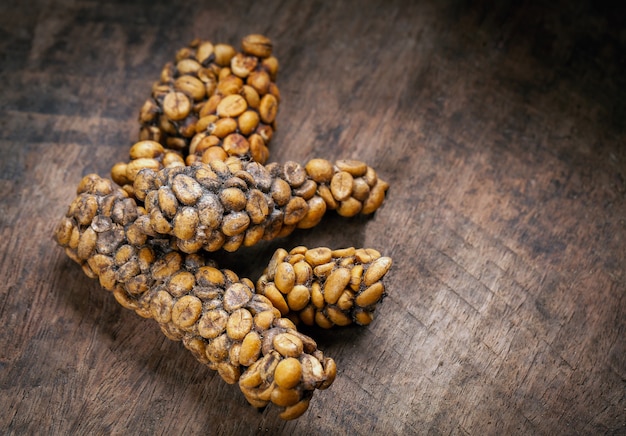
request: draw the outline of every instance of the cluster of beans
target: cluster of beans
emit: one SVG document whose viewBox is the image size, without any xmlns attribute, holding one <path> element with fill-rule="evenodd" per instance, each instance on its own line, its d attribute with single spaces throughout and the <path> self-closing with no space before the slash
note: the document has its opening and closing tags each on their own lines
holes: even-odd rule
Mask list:
<svg viewBox="0 0 626 436">
<path fill-rule="evenodd" d="M 219 269 L 215 262 L 199 254 L 185 254 L 175 250 L 167 241 L 151 239 L 143 233 L 138 223 L 146 213 L 121 189 L 94 174 L 81 180 L 76 197 L 56 230 L 56 240 L 65 250 L 68 256 L 80 264 L 87 275 L 98 279 L 103 287 L 112 292 L 119 303 L 143 317 L 155 319 L 168 339 L 182 341 L 198 360 L 217 371 L 227 383 L 237 383 L 251 404 L 261 408 L 271 402 L 284 408 L 281 416 L 286 419 L 295 418 L 305 411 L 314 390 L 327 388 L 336 376 L 335 362 L 318 350 L 314 340 L 298 332 L 293 322 L 281 314 L 268 298 L 256 292 L 253 282 L 229 270 Z"/>
<path fill-rule="evenodd" d="M 296 322 L 325 327 L 371 323 L 375 306 L 386 294 L 381 280 L 391 266 L 391 259 L 372 249 L 340 249 L 296 247 L 290 252 L 279 248 L 260 279 L 255 283 L 217 265 L 207 254 L 221 249 L 230 251 L 289 234 L 296 228 L 310 228 L 318 224 L 328 209 L 346 217 L 373 213 L 382 203 L 389 185 L 378 177 L 374 169 L 359 161 L 314 159 L 303 165 L 294 162 L 265 164 L 269 154 L 267 146 L 273 134 L 280 96 L 275 83 L 278 66 L 269 38 L 252 34 L 243 39 L 241 53 L 228 45 L 197 41 L 177 53 L 175 63 L 167 64 L 140 112 L 140 140 L 130 148 L 130 162 L 116 164 L 111 171 L 112 181 L 93 174 L 84 177 L 77 189 L 77 195 L 55 231 L 56 240 L 89 277 L 94 278 L 123 306 L 157 322 L 168 339 L 181 341 L 199 361 L 216 370 L 227 383 L 237 383 L 248 401 L 257 408 L 272 403 L 282 408 L 281 418 L 294 419 L 306 411 L 314 390 L 328 388 L 336 376 L 335 362 L 321 353 L 313 339 L 296 331 Z"/>
<path fill-rule="evenodd" d="M 299 246 L 289 252 L 279 248 L 274 254 L 265 272 L 257 282 L 257 292 L 267 297 L 283 316 L 288 316 L 296 321 L 300 320 L 307 325 L 317 325 L 324 328 L 330 328 L 336 325 L 346 326 L 354 322 L 360 325 L 366 325 L 371 323 L 376 305 L 383 297 L 385 290 L 382 279 L 391 267 L 392 261 L 390 257 L 384 257 L 375 249 L 351 248 L 332 250 L 326 247 L 310 248 Z"/>
<path fill-rule="evenodd" d="M 246 162 L 232 157 L 223 162 L 218 160 L 205 164 L 168 168 L 158 172 L 148 169 L 139 172 L 132 189 L 138 200 L 143 201 L 147 213 L 144 232 L 152 236 L 171 236 L 181 251 L 191 253 L 203 250 L 212 252 L 222 248 L 232 252 L 243 246 L 251 246 L 261 241 L 289 235 L 295 228 L 309 228 L 318 224 L 328 209 L 336 209 L 341 216 L 353 216 L 364 210 L 375 209 L 383 202 L 386 184 L 378 179 L 374 170 L 359 161 L 340 161 L 333 164 L 321 159 L 315 159 L 304 166 L 294 162 L 264 166 L 256 162 Z M 328 174 L 320 177 L 319 169 L 323 166 Z M 341 168 L 359 168 L 351 174 Z"/>
</svg>

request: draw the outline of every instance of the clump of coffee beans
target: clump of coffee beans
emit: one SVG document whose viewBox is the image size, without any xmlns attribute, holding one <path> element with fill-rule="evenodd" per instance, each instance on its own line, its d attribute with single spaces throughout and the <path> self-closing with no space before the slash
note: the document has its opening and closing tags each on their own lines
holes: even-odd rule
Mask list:
<svg viewBox="0 0 626 436">
<path fill-rule="evenodd" d="M 229 45 L 197 40 L 177 53 L 175 62 L 166 65 L 140 113 L 140 139 L 130 148 L 130 162 L 116 164 L 111 171 L 112 181 L 91 173 L 80 181 L 75 198 L 55 230 L 55 238 L 70 258 L 79 264 L 87 276 L 96 279 L 124 306 L 141 316 L 154 319 L 168 338 L 182 342 L 200 362 L 217 371 L 227 383 L 237 383 L 248 402 L 258 408 L 272 403 L 280 407 L 282 419 L 294 419 L 306 412 L 314 390 L 328 388 L 337 374 L 334 360 L 324 356 L 313 339 L 297 331 L 297 322 L 324 327 L 370 324 L 376 306 L 386 294 L 382 279 L 391 267 L 392 261 L 374 249 L 348 248 L 341 249 L 296 247 L 289 252 L 279 248 L 256 283 L 218 265 L 208 254 L 221 249 L 231 251 L 290 234 L 295 228 L 308 229 L 318 224 L 329 209 L 345 217 L 372 213 L 381 206 L 389 185 L 362 161 L 313 159 L 302 165 L 295 162 L 265 164 L 269 155 L 268 144 L 274 132 L 280 95 L 275 82 L 279 63 L 272 55 L 272 42 L 262 34 L 244 37 L 240 51 Z"/>
<path fill-rule="evenodd" d="M 392 265 L 391 258 L 382 256 L 375 249 L 349 248 L 332 250 L 326 247 L 312 248 L 299 246 L 288 252 L 281 248 L 274 253 L 265 272 L 257 282 L 256 289 L 259 294 L 266 296 L 283 315 L 310 326 L 315 324 L 323 328 L 330 328 L 334 326 L 346 326 L 354 323 L 364 325 L 371 323 L 376 305 L 385 296 L 385 288 L 382 279 Z"/>
</svg>

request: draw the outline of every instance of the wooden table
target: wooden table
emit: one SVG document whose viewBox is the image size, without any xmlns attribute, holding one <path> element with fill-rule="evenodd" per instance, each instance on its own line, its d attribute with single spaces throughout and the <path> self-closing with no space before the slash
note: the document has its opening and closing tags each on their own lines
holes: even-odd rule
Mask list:
<svg viewBox="0 0 626 436">
<path fill-rule="evenodd" d="M 548 7 L 529 2 L 342 1 L 292 2 L 172 2 L 8 1 L 0 5 L 0 324 L 0 430 L 14 434 L 626 434 L 626 147 L 625 9 L 598 2 L 553 2 Z M 165 62 L 194 37 L 235 44 L 247 33 L 264 33 L 272 38 L 281 69 L 278 81 L 282 96 L 277 131 L 271 143 L 271 161 L 354 158 L 369 162 L 391 185 L 384 206 L 371 218 L 344 219 L 331 214 L 317 228 L 235 254 L 215 254 L 222 265 L 256 279 L 277 246 L 374 247 L 395 260 L 387 281 L 388 294 L 370 327 L 311 332 L 322 350 L 337 361 L 339 375 L 330 389 L 316 393 L 306 414 L 295 421 L 281 422 L 274 407 L 259 411 L 248 405 L 239 390 L 199 363 L 178 343 L 165 339 L 156 324 L 120 307 L 94 280 L 88 279 L 54 242 L 51 235 L 83 175 L 94 172 L 107 176 L 113 163 L 125 160 L 138 131 L 137 114 Z"/>
</svg>

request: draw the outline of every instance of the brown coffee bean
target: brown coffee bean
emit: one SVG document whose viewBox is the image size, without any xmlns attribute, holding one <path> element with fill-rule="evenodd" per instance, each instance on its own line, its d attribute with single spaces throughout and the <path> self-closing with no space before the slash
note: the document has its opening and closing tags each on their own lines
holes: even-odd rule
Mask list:
<svg viewBox="0 0 626 436">
<path fill-rule="evenodd" d="M 275 83 L 273 82 L 271 83 L 270 84 L 269 93 L 275 97 L 277 102 L 279 103 L 280 101 L 280 93 L 279 89 Z"/>
<path fill-rule="evenodd" d="M 332 257 L 332 252 L 329 248 L 325 247 L 320 247 L 316 248 L 310 249 L 305 252 L 305 259 L 311 266 L 315 266 L 323 264 L 331 261 Z"/>
<path fill-rule="evenodd" d="M 276 274 L 276 270 L 279 264 L 283 262 L 290 255 L 284 248 L 280 248 L 275 251 L 270 260 L 268 264 L 267 271 L 267 275 L 272 281 Z"/>
<path fill-rule="evenodd" d="M 199 222 L 199 217 L 198 212 L 195 208 L 189 207 L 182 207 L 174 218 L 172 222 L 173 225 L 172 234 L 176 237 L 182 240 L 189 240 L 195 236 Z"/>
<path fill-rule="evenodd" d="M 307 174 L 305 170 L 299 163 L 291 161 L 287 161 L 283 167 L 283 171 L 285 179 L 290 186 L 296 188 L 300 187 L 307 179 Z"/>
<path fill-rule="evenodd" d="M 243 51 L 248 54 L 254 56 L 261 58 L 266 58 L 272 55 L 272 43 L 270 39 L 263 35 L 257 34 L 251 34 L 243 38 L 241 45 Z"/>
<path fill-rule="evenodd" d="M 354 198 L 350 197 L 345 200 L 340 202 L 336 210 L 339 215 L 345 217 L 352 217 L 357 215 L 362 209 L 362 203 Z"/>
<path fill-rule="evenodd" d="M 243 340 L 241 344 L 241 348 L 239 354 L 239 363 L 244 366 L 249 366 L 258 360 L 261 352 L 261 339 L 260 334 L 253 330 L 247 333 Z M 250 381 L 248 379 L 248 384 Z"/>
<path fill-rule="evenodd" d="M 181 120 L 188 116 L 191 110 L 191 103 L 188 97 L 181 92 L 169 92 L 163 101 L 163 109 L 164 113 L 170 120 L 177 121 Z"/>
<path fill-rule="evenodd" d="M 292 289 L 295 283 L 295 273 L 292 265 L 286 262 L 281 262 L 276 268 L 276 273 L 274 278 L 274 282 L 279 291 L 285 294 L 289 293 Z"/>
<path fill-rule="evenodd" d="M 277 206 L 281 207 L 287 204 L 291 198 L 291 188 L 287 182 L 279 178 L 275 178 L 272 183 L 271 188 L 271 194 L 273 199 Z"/>
<path fill-rule="evenodd" d="M 140 110 L 139 119 L 141 123 L 150 123 L 154 121 L 159 113 L 160 109 L 157 105 L 152 99 L 147 99 Z"/>
<path fill-rule="evenodd" d="M 284 357 L 298 357 L 302 354 L 303 350 L 303 345 L 302 340 L 298 337 L 292 334 L 288 333 L 281 333 L 274 336 L 272 343 L 274 349 Z"/>
<path fill-rule="evenodd" d="M 271 81 L 269 73 L 263 70 L 258 70 L 250 73 L 247 79 L 246 83 L 254 88 L 260 95 L 264 95 L 268 93 Z"/>
<path fill-rule="evenodd" d="M 333 327 L 334 326 L 333 322 L 329 320 L 329 319 L 322 311 L 318 310 L 315 314 L 315 324 L 320 327 L 325 329 L 329 329 Z"/>
<path fill-rule="evenodd" d="M 370 194 L 370 188 L 364 178 L 360 177 L 361 178 L 355 178 L 353 183 L 352 196 L 356 199 L 362 202 L 366 200 Z"/>
<path fill-rule="evenodd" d="M 351 174 L 344 171 L 340 171 L 335 173 L 330 183 L 330 189 L 334 199 L 341 202 L 349 198 L 352 192 L 353 184 L 353 178 Z"/>
<path fill-rule="evenodd" d="M 363 307 L 367 307 L 377 303 L 382 297 L 384 290 L 384 285 L 380 282 L 376 282 L 359 294 L 357 296 L 355 299 L 355 303 L 359 306 Z"/>
<path fill-rule="evenodd" d="M 201 185 L 194 179 L 184 174 L 177 174 L 172 181 L 172 190 L 176 196 L 176 197 L 182 204 L 189 205 L 194 205 L 199 200 L 203 193 Z"/>
<path fill-rule="evenodd" d="M 132 181 L 128 179 L 126 175 L 127 167 L 127 163 L 119 162 L 114 165 L 111 170 L 111 177 L 115 183 L 116 183 L 120 186 L 126 185 L 132 182 Z"/>
<path fill-rule="evenodd" d="M 272 126 L 266 124 L 260 123 L 257 128 L 256 132 L 263 140 L 265 144 L 268 144 L 273 136 L 273 134 L 274 130 Z"/>
<path fill-rule="evenodd" d="M 350 280 L 350 270 L 343 268 L 337 268 L 329 275 L 324 286 L 324 298 L 327 304 L 335 304 L 347 286 Z"/>
<path fill-rule="evenodd" d="M 271 124 L 275 119 L 277 113 L 278 107 L 278 101 L 274 95 L 270 94 L 265 94 L 261 99 L 259 105 L 259 114 L 262 121 L 267 124 Z"/>
<path fill-rule="evenodd" d="M 270 398 L 271 402 L 279 406 L 285 407 L 295 405 L 301 398 L 300 391 L 293 389 L 285 389 L 279 386 L 277 386 L 272 392 Z"/>
<path fill-rule="evenodd" d="M 209 128 L 213 128 L 212 125 L 220 118 L 216 115 L 212 114 L 199 118 L 196 124 L 196 131 L 197 135 L 194 136 L 190 142 L 190 146 L 189 151 L 190 154 L 195 154 L 202 151 L 210 146 L 217 145 L 217 143 L 207 144 L 203 144 L 197 152 L 198 146 L 209 136 L 208 132 Z"/>
<path fill-rule="evenodd" d="M 242 340 L 251 331 L 253 324 L 253 317 L 247 309 L 243 308 L 239 308 L 230 314 L 227 324 L 226 329 L 227 334 L 230 339 L 235 341 Z M 236 360 L 238 363 L 239 359 L 239 355 Z"/>
<path fill-rule="evenodd" d="M 338 205 L 329 187 L 325 185 L 319 185 L 318 188 L 317 194 L 323 199 L 327 206 L 327 208 L 332 210 L 336 209 Z"/>
<path fill-rule="evenodd" d="M 248 227 L 250 223 L 250 219 L 247 213 L 242 211 L 243 212 L 233 212 L 228 214 L 223 217 L 221 231 L 227 236 L 233 236 L 238 235 L 244 232 Z"/>
<path fill-rule="evenodd" d="M 307 201 L 308 209 L 307 213 L 297 224 L 298 228 L 305 229 L 311 228 L 319 224 L 325 213 L 327 208 L 326 203 L 320 196 L 315 196 Z"/>
<path fill-rule="evenodd" d="M 181 155 L 174 151 L 170 151 L 165 153 L 162 160 L 162 165 L 166 168 L 177 166 L 181 166 L 179 167 L 185 166 L 184 160 Z"/>
<path fill-rule="evenodd" d="M 206 88 L 204 84 L 197 78 L 193 76 L 188 75 L 184 75 L 177 78 L 174 83 L 174 88 L 179 91 L 187 95 L 192 99 L 196 101 L 200 101 L 205 98 L 206 94 Z"/>
<path fill-rule="evenodd" d="M 373 321 L 373 314 L 368 311 L 358 310 L 356 311 L 355 312 L 355 319 L 356 323 L 363 326 L 368 325 Z"/>
<path fill-rule="evenodd" d="M 227 188 L 221 191 L 219 195 L 219 198 L 225 210 L 238 212 L 244 209 L 247 204 L 247 200 L 246 195 L 240 188 L 230 187 L 232 188 Z"/>
<path fill-rule="evenodd" d="M 353 307 L 354 303 L 355 294 L 349 290 L 345 290 L 341 295 L 338 300 L 337 303 L 337 307 L 343 311 L 348 311 Z"/>
<path fill-rule="evenodd" d="M 379 179 L 376 184 L 371 190 L 369 197 L 365 200 L 363 204 L 363 208 L 361 212 L 364 214 L 368 214 L 372 213 L 379 208 L 382 203 L 384 199 L 386 190 L 388 189 L 388 184 L 385 182 L 381 182 Z"/>
<path fill-rule="evenodd" d="M 262 60 L 261 64 L 263 69 L 267 71 L 269 73 L 271 80 L 275 81 L 276 79 L 279 68 L 279 64 L 277 58 L 273 56 L 270 56 Z"/>
<path fill-rule="evenodd" d="M 201 160 L 204 163 L 209 163 L 216 160 L 223 161 L 229 156 L 224 149 L 218 146 L 213 146 L 215 147 L 210 147 L 203 152 Z"/>
<path fill-rule="evenodd" d="M 367 183 L 370 187 L 371 188 L 375 186 L 377 184 L 378 180 L 377 174 L 375 170 L 371 167 L 368 166 L 366 173 L 364 177 Z"/>
<path fill-rule="evenodd" d="M 355 265 L 351 270 L 350 288 L 354 291 L 358 291 L 359 290 L 364 270 L 363 265 Z"/>
<path fill-rule="evenodd" d="M 162 145 L 154 141 L 140 141 L 134 144 L 131 148 L 129 153 L 131 160 L 142 158 L 155 158 L 162 155 L 165 151 Z"/>
<path fill-rule="evenodd" d="M 249 247 L 255 245 L 260 242 L 263 238 L 265 230 L 262 225 L 252 225 L 248 227 L 245 233 L 243 243 L 244 246 Z"/>
<path fill-rule="evenodd" d="M 390 268 L 392 264 L 391 258 L 387 257 L 379 257 L 370 264 L 366 271 L 364 275 L 363 280 L 364 285 L 368 287 L 377 282 L 387 273 Z"/>
<path fill-rule="evenodd" d="M 224 209 L 221 202 L 215 194 L 205 194 L 198 204 L 198 214 L 200 223 L 210 229 L 216 229 L 221 225 Z"/>
<path fill-rule="evenodd" d="M 237 133 L 232 133 L 225 137 L 222 146 L 227 153 L 232 156 L 245 156 L 249 152 L 250 148 L 250 144 L 245 137 Z"/>
<path fill-rule="evenodd" d="M 247 101 L 240 95 L 236 94 L 234 95 L 229 95 L 223 98 L 220 102 L 217 107 L 217 112 L 218 116 L 223 117 L 236 117 L 242 114 L 247 108 Z"/>
<path fill-rule="evenodd" d="M 300 311 L 298 315 L 300 319 L 305 325 L 309 326 L 313 326 L 315 323 L 315 307 L 310 304 Z"/>
<path fill-rule="evenodd" d="M 175 326 L 183 329 L 192 326 L 198 319 L 202 312 L 202 301 L 195 296 L 187 295 L 176 301 L 172 309 L 171 319 Z"/>
<path fill-rule="evenodd" d="M 260 103 L 261 99 L 256 89 L 249 85 L 243 85 L 241 89 L 241 94 L 245 99 L 247 103 L 249 108 L 258 110 Z"/>
<path fill-rule="evenodd" d="M 367 165 L 363 162 L 356 160 L 339 160 L 334 163 L 340 171 L 348 172 L 350 174 L 354 177 L 359 177 L 365 175 L 367 171 Z"/>
<path fill-rule="evenodd" d="M 311 280 L 313 273 L 312 268 L 306 261 L 302 260 L 297 262 L 293 263 L 293 267 L 295 275 L 295 284 L 306 284 Z"/>
<path fill-rule="evenodd" d="M 317 183 L 310 179 L 306 179 L 299 187 L 293 190 L 293 194 L 296 196 L 304 198 L 303 199 L 308 201 L 310 199 L 316 194 L 317 188 Z"/>
<path fill-rule="evenodd" d="M 231 75 L 222 79 L 218 82 L 216 87 L 217 93 L 223 97 L 240 93 L 244 84 L 243 80 L 235 75 Z"/>
<path fill-rule="evenodd" d="M 305 217 L 308 212 L 308 205 L 306 201 L 300 197 L 292 197 L 289 201 L 285 207 L 284 216 L 284 224 L 288 226 L 295 225 L 301 220 Z"/>
<path fill-rule="evenodd" d="M 299 417 L 309 408 L 310 398 L 304 398 L 297 403 L 288 407 L 286 407 L 284 411 L 279 415 L 283 420 L 291 420 L 295 419 Z"/>
<path fill-rule="evenodd" d="M 154 298 L 152 299 L 150 307 L 151 311 L 151 316 L 158 322 L 162 324 L 169 323 L 171 319 L 172 308 L 174 304 L 174 300 L 168 292 L 162 290 L 157 292 Z"/>
<path fill-rule="evenodd" d="M 127 180 L 132 181 L 136 179 L 137 175 L 141 170 L 146 169 L 150 169 L 156 171 L 161 170 L 161 165 L 156 159 L 148 158 L 138 158 L 128 163 L 126 167 L 126 176 Z"/>
<path fill-rule="evenodd" d="M 268 310 L 257 313 L 254 317 L 254 324 L 256 329 L 265 330 L 269 329 L 273 322 L 276 317 L 274 310 L 279 310 L 277 309 L 272 310 L 268 309 Z M 278 315 L 280 316 L 280 311 L 278 311 Z"/>
<path fill-rule="evenodd" d="M 308 287 L 303 285 L 295 285 L 292 289 L 287 295 L 287 301 L 288 305 L 292 311 L 299 311 L 305 308 L 310 300 L 310 292 Z"/>
<path fill-rule="evenodd" d="M 324 300 L 324 295 L 322 292 L 322 288 L 320 284 L 316 280 L 311 286 L 311 303 L 318 309 L 323 309 L 326 304 Z"/>
<path fill-rule="evenodd" d="M 190 292 L 195 284 L 195 279 L 194 275 L 190 272 L 186 271 L 181 271 L 173 275 L 168 284 L 167 288 L 170 294 L 175 297 L 180 297 Z"/>
<path fill-rule="evenodd" d="M 217 337 L 224 332 L 229 318 L 228 313 L 221 309 L 216 309 L 205 312 L 198 321 L 198 332 L 203 338 L 212 339 Z"/>
<path fill-rule="evenodd" d="M 229 286 L 224 293 L 223 300 L 223 305 L 225 310 L 231 312 L 242 307 L 249 302 L 253 295 L 249 287 L 242 283 L 237 282 Z"/>
<path fill-rule="evenodd" d="M 352 322 L 351 318 L 346 315 L 342 310 L 335 306 L 330 305 L 326 309 L 326 314 L 329 320 L 336 325 L 341 326 L 346 326 L 351 324 Z"/>
<path fill-rule="evenodd" d="M 225 44 L 217 44 L 214 46 L 215 62 L 220 66 L 224 67 L 230 64 L 231 59 L 235 56 L 236 50 L 232 46 Z"/>
<path fill-rule="evenodd" d="M 302 374 L 302 366 L 296 358 L 290 357 L 280 361 L 277 366 L 274 375 L 274 380 L 278 386 L 284 389 L 292 389 L 299 385 Z"/>
<path fill-rule="evenodd" d="M 196 50 L 196 58 L 201 64 L 205 64 L 205 63 L 214 53 L 214 48 L 213 43 L 206 41 L 200 43 Z"/>
<path fill-rule="evenodd" d="M 284 316 L 289 312 L 289 308 L 283 296 L 278 289 L 274 284 L 268 284 L 264 289 L 264 294 L 280 312 Z"/>
<path fill-rule="evenodd" d="M 84 260 L 88 259 L 96 248 L 97 240 L 97 234 L 91 227 L 86 229 L 80 237 L 79 242 L 77 246 L 77 254 L 79 258 Z"/>
<path fill-rule="evenodd" d="M 247 110 L 241 114 L 237 120 L 240 133 L 245 136 L 248 136 L 253 133 L 259 124 L 260 119 L 257 111 L 251 110 Z"/>
<path fill-rule="evenodd" d="M 190 74 L 192 75 L 197 73 L 202 67 L 199 62 L 193 59 L 184 59 L 179 61 L 176 65 L 176 69 L 177 69 L 179 74 L 184 75 Z M 164 80 L 167 81 L 169 80 Z"/>
<path fill-rule="evenodd" d="M 226 334 L 222 334 L 213 339 L 207 344 L 205 352 L 206 352 L 206 356 L 210 361 L 215 363 L 219 363 L 226 359 L 228 356 L 230 341 Z"/>
<path fill-rule="evenodd" d="M 253 189 L 248 192 L 248 197 L 246 205 L 246 210 L 253 224 L 260 224 L 265 220 L 269 213 L 269 206 L 266 199 L 265 195 L 260 191 L 256 189 Z"/>
<path fill-rule="evenodd" d="M 217 107 L 221 101 L 223 97 L 219 94 L 213 94 L 205 103 L 200 110 L 199 115 L 199 119 L 210 115 L 215 115 L 217 112 Z"/>
<path fill-rule="evenodd" d="M 237 53 L 231 60 L 230 67 L 233 74 L 240 77 L 245 78 L 254 71 L 258 63 L 258 59 L 253 56 L 247 56 L 242 53 Z"/>
<path fill-rule="evenodd" d="M 355 251 L 355 256 L 357 261 L 361 263 L 370 263 L 377 259 L 381 257 L 381 253 L 374 249 L 370 248 L 360 248 Z"/>
</svg>

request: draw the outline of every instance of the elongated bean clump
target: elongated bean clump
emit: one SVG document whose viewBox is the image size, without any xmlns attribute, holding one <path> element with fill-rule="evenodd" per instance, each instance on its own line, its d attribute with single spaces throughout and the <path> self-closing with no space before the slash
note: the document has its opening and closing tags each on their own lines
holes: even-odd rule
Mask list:
<svg viewBox="0 0 626 436">
<path fill-rule="evenodd" d="M 382 280 L 392 265 L 391 258 L 382 256 L 375 249 L 349 248 L 334 250 L 324 247 L 309 249 L 301 246 L 293 249 L 289 252 L 281 248 L 276 251 L 270 261 L 268 267 L 257 283 L 256 289 L 259 294 L 266 296 L 283 315 L 301 321 L 307 325 L 317 325 L 324 328 L 329 328 L 335 325 L 346 326 L 354 322 L 360 325 L 367 325 L 372 321 L 375 308 L 385 295 L 385 289 Z"/>
<path fill-rule="evenodd" d="M 187 255 L 172 250 L 168 242 L 148 239 L 141 233 L 135 221 L 143 212 L 123 190 L 96 176 L 86 176 L 79 186 L 78 196 L 57 228 L 56 239 L 70 257 L 82 266 L 87 275 L 98 279 L 103 287 L 112 292 L 120 304 L 144 317 L 156 320 L 167 338 L 182 341 L 198 360 L 217 371 L 227 383 L 237 383 L 250 403 L 258 408 L 273 403 L 283 408 L 281 418 L 292 419 L 301 415 L 307 408 L 314 389 L 326 389 L 333 382 L 336 372 L 335 362 L 318 350 L 315 341 L 297 331 L 293 322 L 281 315 L 268 298 L 254 292 L 254 283 L 248 279 L 241 279 L 232 271 L 218 269 L 216 264 L 197 254 Z"/>
<path fill-rule="evenodd" d="M 168 166 L 189 165 L 197 161 L 225 160 L 229 156 L 265 163 L 269 156 L 268 146 L 276 127 L 276 120 L 280 99 L 280 92 L 275 82 L 278 71 L 278 61 L 272 54 L 272 42 L 264 35 L 252 34 L 242 40 L 240 52 L 229 44 L 214 44 L 209 41 L 196 40 L 176 53 L 175 61 L 167 63 L 162 70 L 160 78 L 152 87 L 151 97 L 146 100 L 139 114 L 140 128 L 139 142 L 131 148 L 130 162 L 120 162 L 113 167 L 111 174 L 114 181 L 132 194 L 132 184 L 138 171 L 143 168 L 158 170 Z"/>
<path fill-rule="evenodd" d="M 146 168 L 138 174 L 134 184 L 134 192 L 138 200 L 143 201 L 148 217 L 142 228 L 146 234 L 172 237 L 180 250 L 190 253 L 202 250 L 215 251 L 222 248 L 233 252 L 242 246 L 251 246 L 261 241 L 289 235 L 295 228 L 309 228 L 318 224 L 328 209 L 334 209 L 342 216 L 350 217 L 360 213 L 372 213 L 382 202 L 388 185 L 377 177 L 373 169 L 360 161 L 339 161 L 334 164 L 322 159 L 315 159 L 303 166 L 294 162 L 267 165 L 230 158 L 226 162 L 213 161 L 208 164 L 196 163 L 191 166 L 166 168 L 158 172 Z"/>
</svg>

